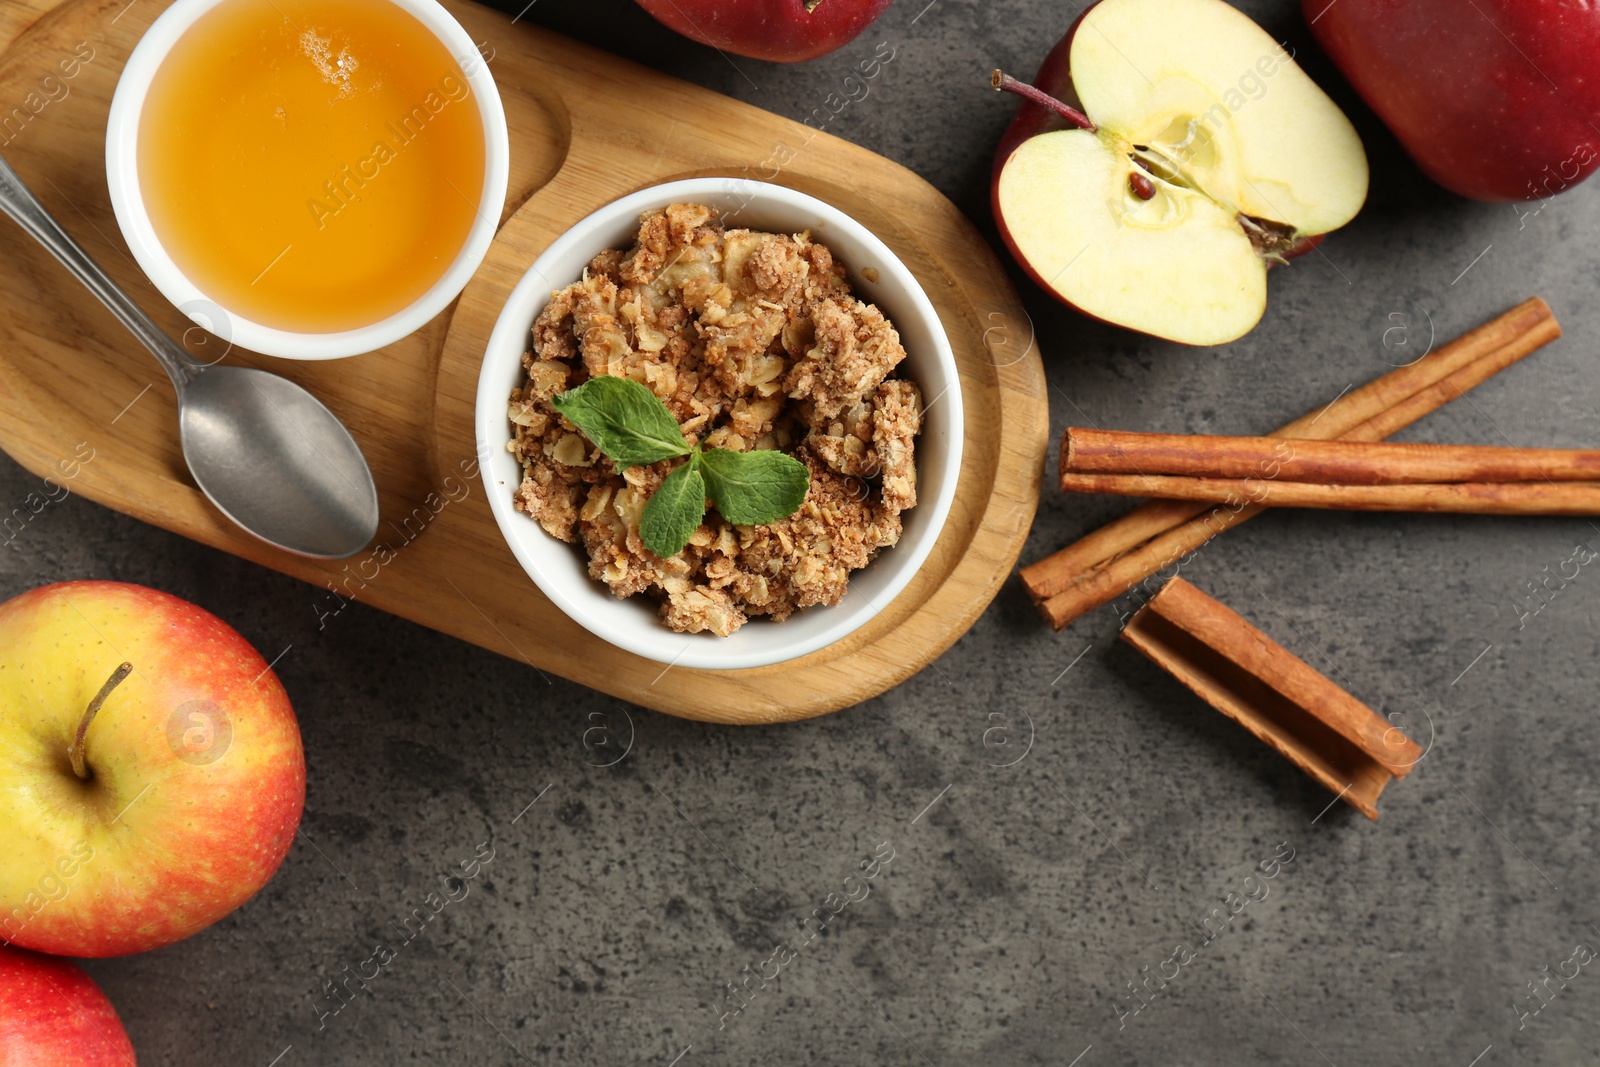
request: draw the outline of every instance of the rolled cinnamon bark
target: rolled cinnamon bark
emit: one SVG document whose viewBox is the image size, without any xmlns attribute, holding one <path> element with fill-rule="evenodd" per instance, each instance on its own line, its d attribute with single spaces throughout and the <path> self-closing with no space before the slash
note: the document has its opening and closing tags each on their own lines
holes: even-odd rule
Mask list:
<svg viewBox="0 0 1600 1067">
<path fill-rule="evenodd" d="M 1177 476 L 1208 479 L 1241 479 L 1313 483 L 1328 486 L 1382 486 L 1435 483 L 1487 483 L 1600 481 L 1600 449 L 1524 449 L 1512 447 L 1352 441 L 1125 432 L 1072 427 L 1064 433 L 1060 466 L 1063 491 L 1090 491 L 1068 483 L 1067 475 Z"/>
<path fill-rule="evenodd" d="M 1279 429 L 1273 436 L 1314 439 L 1381 440 L 1444 405 L 1562 334 L 1546 302 L 1536 297 L 1407 366 L 1398 369 Z M 1042 615 L 1059 631 L 1084 613 L 1104 604 L 1200 547 L 1221 531 L 1248 520 L 1263 509 L 1255 505 L 1218 508 L 1184 501 L 1154 500 L 1019 572 Z"/>
<path fill-rule="evenodd" d="M 1246 501 L 1258 506 L 1395 512 L 1400 511 L 1462 514 L 1600 516 L 1600 482 L 1532 482 L 1412 483 L 1392 485 L 1329 485 L 1298 481 L 1191 477 L 1164 475 L 1087 474 L 1062 474 L 1061 484 L 1064 491 L 1211 502 Z"/>
<path fill-rule="evenodd" d="M 1214 707 L 1235 720 L 1370 819 L 1377 820 L 1377 797 L 1391 780 L 1406 776 L 1425 753 L 1421 746 L 1338 685 L 1274 641 L 1234 611 L 1181 578 L 1174 578 L 1131 619 L 1121 637 Z"/>
</svg>

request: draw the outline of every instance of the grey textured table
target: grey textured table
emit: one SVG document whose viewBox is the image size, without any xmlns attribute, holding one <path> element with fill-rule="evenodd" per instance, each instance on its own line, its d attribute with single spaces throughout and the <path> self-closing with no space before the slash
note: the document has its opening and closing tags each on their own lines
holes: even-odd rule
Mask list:
<svg viewBox="0 0 1600 1067">
<path fill-rule="evenodd" d="M 1597 946 L 1595 619 L 1600 573 L 1588 568 L 1526 619 L 1528 586 L 1600 534 L 1588 521 L 1275 513 L 1201 552 L 1188 575 L 1431 745 L 1416 773 L 1386 792 L 1381 823 L 1371 825 L 1119 643 L 1107 609 L 1056 635 L 1040 624 L 1014 580 L 966 637 L 929 669 L 883 697 L 822 720 L 769 729 L 715 728 L 648 713 L 357 605 L 318 631 L 311 588 L 72 498 L 49 507 L 0 553 L 0 594 L 52 580 L 95 576 L 147 583 L 201 603 L 240 629 L 276 665 L 301 717 L 310 772 L 304 835 L 268 889 L 228 920 L 168 950 L 88 965 L 122 1011 L 144 1064 L 752 1064 L 1471 1064 L 1595 1062 L 1600 969 L 1530 991 L 1585 943 Z M 1535 292 L 1551 301 L 1568 337 L 1406 433 L 1406 439 L 1561 446 L 1600 438 L 1594 346 L 1600 335 L 1600 202 L 1594 182 L 1538 209 L 1464 203 L 1427 183 L 1316 52 L 1292 3 L 1251 3 L 1251 13 L 1291 45 L 1358 123 L 1373 163 L 1373 193 L 1357 222 L 1271 279 L 1271 308 L 1256 331 L 1226 349 L 1187 351 L 1084 321 L 1015 275 L 1045 355 L 1056 434 L 1070 421 L 1147 430 L 1256 432 L 1278 425 L 1410 356 L 1432 326 L 1442 341 Z M 989 154 L 1013 106 L 985 89 L 992 65 L 1028 76 L 1072 18 L 1066 3 L 903 0 L 850 48 L 800 68 L 728 59 L 672 37 L 625 1 L 536 0 L 522 16 L 785 115 L 807 115 L 880 40 L 895 48 L 885 73 L 829 127 L 926 175 L 994 237 L 988 205 Z M 483 872 L 334 1015 L 325 984 L 354 974 L 451 867 L 490 841 L 494 852 Z M 1024 556 L 1033 560 L 1124 509 L 1121 501 L 1047 495 Z M 885 843 L 868 890 L 809 939 L 795 928 Z M 39 481 L 0 460 L 0 501 L 20 502 Z M 1230 922 L 1204 922 L 1229 896 L 1250 900 Z M 1271 880 L 1245 882 L 1260 863 L 1291 854 Z"/>
</svg>

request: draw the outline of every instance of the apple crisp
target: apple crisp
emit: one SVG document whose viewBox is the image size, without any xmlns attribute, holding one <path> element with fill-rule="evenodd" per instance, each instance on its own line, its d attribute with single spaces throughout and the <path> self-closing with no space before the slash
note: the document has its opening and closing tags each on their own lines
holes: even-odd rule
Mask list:
<svg viewBox="0 0 1600 1067">
<path fill-rule="evenodd" d="M 589 573 L 622 598 L 643 594 L 660 601 L 660 616 L 673 630 L 730 635 L 755 615 L 781 621 L 798 609 L 842 600 L 851 574 L 900 539 L 902 512 L 916 505 L 915 439 L 921 428 L 924 402 L 916 383 L 892 375 L 906 355 L 896 329 L 876 307 L 852 297 L 843 265 L 807 233 L 784 235 L 725 228 L 710 207 L 676 204 L 644 214 L 632 249 L 602 251 L 588 266 L 581 280 L 555 293 L 533 325 L 524 384 L 510 395 L 511 449 L 525 472 L 514 504 L 556 538 L 585 547 Z M 641 511 L 678 459 L 621 470 L 552 406 L 552 398 L 601 374 L 630 378 L 649 388 L 676 418 L 688 443 L 737 450 L 779 449 L 805 464 L 811 481 L 798 512 L 770 524 L 736 527 L 711 508 L 683 551 L 663 560 L 646 547 L 639 532 Z"/>
</svg>

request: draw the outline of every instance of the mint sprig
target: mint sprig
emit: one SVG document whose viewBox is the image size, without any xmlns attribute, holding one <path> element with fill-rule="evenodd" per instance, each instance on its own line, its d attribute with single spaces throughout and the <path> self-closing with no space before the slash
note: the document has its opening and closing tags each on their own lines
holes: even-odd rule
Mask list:
<svg viewBox="0 0 1600 1067">
<path fill-rule="evenodd" d="M 641 537 L 651 552 L 664 559 L 680 553 L 703 521 L 708 497 L 727 521 L 739 526 L 772 523 L 796 513 L 808 492 L 809 473 L 803 463 L 786 454 L 768 450 L 745 452 L 689 445 L 669 409 L 650 389 L 631 379 L 602 375 L 553 398 L 552 405 L 621 469 L 687 455 L 687 461 L 671 471 L 645 505 L 640 520 Z"/>
<path fill-rule="evenodd" d="M 680 552 L 701 524 L 705 512 L 707 488 L 701 473 L 698 469 L 700 453 L 692 452 L 688 461 L 673 470 L 647 502 L 641 514 L 640 531 L 646 546 L 663 559 Z"/>
<path fill-rule="evenodd" d="M 552 405 L 623 470 L 686 454 L 690 451 L 676 420 L 658 397 L 646 387 L 631 379 L 600 375 L 578 387 L 553 397 Z"/>
<path fill-rule="evenodd" d="M 724 518 L 735 525 L 758 525 L 794 514 L 801 506 L 808 490 L 809 476 L 805 466 L 787 454 L 775 451 L 737 452 L 725 449 L 712 449 L 700 454 L 700 466 L 708 492 Z"/>
</svg>

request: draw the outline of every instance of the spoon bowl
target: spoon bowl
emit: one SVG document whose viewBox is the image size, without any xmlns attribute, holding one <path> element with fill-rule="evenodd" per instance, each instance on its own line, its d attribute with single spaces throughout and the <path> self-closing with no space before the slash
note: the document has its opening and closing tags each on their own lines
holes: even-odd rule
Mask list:
<svg viewBox="0 0 1600 1067">
<path fill-rule="evenodd" d="M 181 439 L 185 460 L 198 486 L 220 511 L 247 532 L 276 547 L 313 558 L 343 558 L 361 551 L 374 537 L 380 517 L 375 484 L 360 448 L 334 413 L 303 388 L 275 374 L 250 368 L 209 364 L 195 360 L 157 327 L 51 216 L 4 159 L 0 157 L 0 209 L 34 237 L 91 290 L 155 356 L 171 380 L 178 398 Z"/>
<path fill-rule="evenodd" d="M 220 365 L 195 376 L 186 387 L 179 420 L 184 457 L 199 487 L 224 515 L 262 540 L 302 555 L 339 559 L 362 550 L 374 537 L 379 519 L 376 490 L 359 447 L 341 423 L 309 392 L 283 377 L 253 368 Z"/>
</svg>

